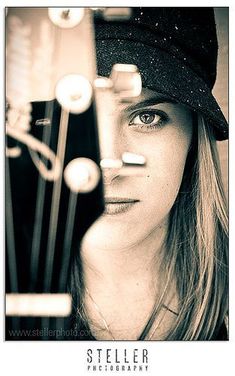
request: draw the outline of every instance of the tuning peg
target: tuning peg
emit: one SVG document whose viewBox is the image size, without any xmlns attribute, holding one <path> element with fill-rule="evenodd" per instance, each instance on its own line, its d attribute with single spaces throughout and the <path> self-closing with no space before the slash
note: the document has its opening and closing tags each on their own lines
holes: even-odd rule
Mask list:
<svg viewBox="0 0 235 376">
<path fill-rule="evenodd" d="M 100 179 L 100 171 L 98 167 L 94 161 L 90 159 L 86 158 L 76 158 L 69 162 L 64 171 L 64 178 L 67 185 L 72 192 L 77 193 L 81 193 L 79 192 L 85 193 L 93 191 L 97 185 Z"/>
<path fill-rule="evenodd" d="M 6 316 L 10 316 L 14 317 L 21 316 L 51 316 L 66 317 L 71 314 L 72 306 L 72 299 L 70 294 L 62 293 L 41 293 L 7 293 L 6 296 Z"/>
<path fill-rule="evenodd" d="M 55 92 L 56 98 L 61 105 L 65 110 L 74 114 L 79 114 L 87 110 L 91 104 L 93 92 L 92 87 L 89 81 L 84 77 L 80 75 L 75 74 L 67 75 L 60 79 L 56 86 Z"/>
<path fill-rule="evenodd" d="M 122 159 L 124 166 L 140 166 L 138 167 L 145 166 L 146 164 L 146 158 L 143 156 L 142 155 L 129 152 L 124 152 L 122 155 Z"/>
<path fill-rule="evenodd" d="M 60 27 L 63 28 L 71 28 L 76 26 L 80 23 L 84 16 L 85 12 L 84 8 L 49 8 L 48 13 L 50 19 L 55 25 Z"/>
<path fill-rule="evenodd" d="M 108 7 L 103 10 L 103 18 L 108 21 L 119 21 L 128 20 L 131 18 L 132 12 L 131 8 L 119 7 L 113 8 L 115 7 Z"/>
<path fill-rule="evenodd" d="M 91 8 L 95 13 L 96 15 L 101 16 L 104 20 L 109 21 L 123 21 L 128 20 L 130 19 L 132 15 L 132 11 L 131 8 L 119 7 L 105 7 L 101 8 Z"/>
<path fill-rule="evenodd" d="M 109 78 L 104 77 L 100 77 L 95 80 L 94 83 L 95 88 L 99 90 L 107 90 L 111 91 L 115 94 L 119 94 L 121 99 L 126 99 L 139 96 L 141 93 L 142 87 L 142 83 L 141 76 L 137 67 L 137 66 L 130 64 L 114 64 Z"/>
<path fill-rule="evenodd" d="M 121 159 L 117 159 L 107 158 L 102 159 L 100 163 L 100 167 L 104 170 L 110 169 L 117 170 L 118 175 L 123 176 L 143 176 L 144 174 L 144 167 L 146 167 L 146 159 L 144 156 L 137 154 L 129 152 L 124 152 Z"/>
<path fill-rule="evenodd" d="M 113 83 L 113 91 L 118 94 L 122 99 L 126 99 L 139 96 L 141 94 L 142 86 L 141 76 L 138 69 L 135 65 L 127 64 L 115 64 L 112 69 L 110 77 Z"/>
</svg>

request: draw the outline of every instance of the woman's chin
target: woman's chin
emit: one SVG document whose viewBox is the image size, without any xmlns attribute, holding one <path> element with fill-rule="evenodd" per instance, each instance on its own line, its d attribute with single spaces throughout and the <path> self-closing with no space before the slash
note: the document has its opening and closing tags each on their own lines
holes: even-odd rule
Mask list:
<svg viewBox="0 0 235 376">
<path fill-rule="evenodd" d="M 141 233 L 136 227 L 129 224 L 127 229 L 125 221 L 116 221 L 115 226 L 114 226 L 111 215 L 106 215 L 106 214 L 98 219 L 89 229 L 86 233 L 83 239 L 82 244 L 82 250 L 93 250 L 97 249 L 114 251 L 117 250 L 128 249 L 132 247 L 140 241 Z"/>
<path fill-rule="evenodd" d="M 125 220 L 117 220 L 117 216 L 111 216 L 106 214 L 101 217 L 89 228 L 84 237 L 82 243 L 82 250 L 86 250 L 90 251 L 99 250 L 116 251 L 129 250 L 141 244 L 148 244 L 150 240 L 156 242 L 157 240 L 162 238 L 162 234 L 165 233 L 168 223 L 167 217 L 163 218 L 156 222 L 154 226 L 146 221 L 142 218 L 143 221 L 138 220 L 128 221 L 128 225 Z"/>
</svg>

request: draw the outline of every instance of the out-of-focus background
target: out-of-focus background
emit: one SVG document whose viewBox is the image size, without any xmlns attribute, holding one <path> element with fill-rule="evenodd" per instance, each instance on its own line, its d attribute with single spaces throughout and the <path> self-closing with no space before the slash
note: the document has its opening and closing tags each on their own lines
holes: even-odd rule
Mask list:
<svg viewBox="0 0 235 376">
<path fill-rule="evenodd" d="M 222 7 L 218 8 L 215 8 L 215 17 L 217 28 L 217 32 L 219 48 L 218 61 L 217 78 L 213 93 L 217 100 L 227 120 L 228 120 L 228 43 L 229 35 L 228 31 L 229 21 L 229 11 L 228 7 Z M 228 193 L 228 141 L 217 142 L 218 146 L 221 164 L 223 178 L 226 194 Z"/>
</svg>

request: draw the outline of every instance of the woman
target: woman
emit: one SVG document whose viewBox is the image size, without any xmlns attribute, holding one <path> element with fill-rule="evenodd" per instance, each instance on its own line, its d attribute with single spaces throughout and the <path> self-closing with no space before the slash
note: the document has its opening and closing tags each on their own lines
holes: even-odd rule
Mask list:
<svg viewBox="0 0 235 376">
<path fill-rule="evenodd" d="M 226 339 L 225 323 L 227 312 L 227 229 L 226 205 L 223 190 L 215 140 L 227 139 L 227 124 L 211 92 L 216 76 L 217 43 L 213 8 L 133 8 L 133 14 L 130 20 L 123 22 L 116 21 L 112 23 L 100 19 L 96 19 L 96 33 L 98 73 L 103 76 L 108 76 L 114 63 L 135 64 L 140 69 L 144 90 L 132 103 L 119 103 L 114 114 L 108 114 L 106 123 L 100 125 L 107 129 L 114 116 L 118 116 L 118 131 L 112 136 L 113 156 L 128 151 L 142 155 L 146 158 L 147 164 L 142 176 L 124 176 L 111 169 L 104 173 L 104 187 L 106 203 L 105 213 L 89 230 L 85 236 L 80 252 L 73 266 L 71 287 L 74 295 L 75 323 L 79 339 L 118 340 L 199 340 Z M 103 146 L 106 140 L 100 140 Z"/>
</svg>

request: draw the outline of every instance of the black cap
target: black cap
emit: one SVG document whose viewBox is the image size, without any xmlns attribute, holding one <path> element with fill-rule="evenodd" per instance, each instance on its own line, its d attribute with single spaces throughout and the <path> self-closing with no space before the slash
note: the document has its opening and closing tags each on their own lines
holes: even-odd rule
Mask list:
<svg viewBox="0 0 235 376">
<path fill-rule="evenodd" d="M 162 7 L 134 7 L 132 11 L 132 17 L 127 21 L 106 21 L 99 18 L 95 19 L 97 58 L 98 74 L 102 76 L 109 76 L 114 63 L 134 64 L 138 67 L 142 77 L 143 86 L 163 94 L 180 103 L 187 105 L 192 109 L 201 112 L 214 128 L 216 140 L 225 140 L 228 136 L 228 124 L 219 106 L 211 92 L 215 82 L 218 47 L 214 14 L 213 8 L 200 7 L 196 8 Z"/>
</svg>

